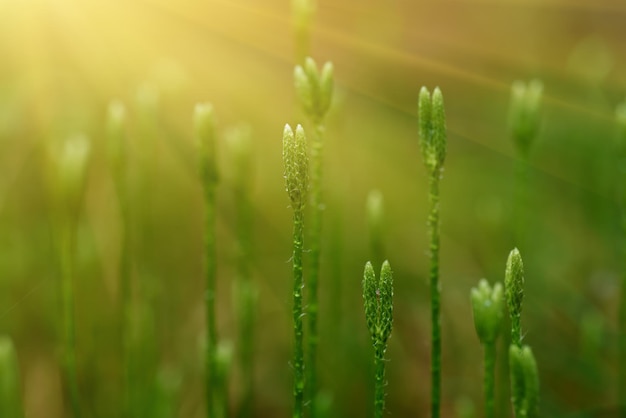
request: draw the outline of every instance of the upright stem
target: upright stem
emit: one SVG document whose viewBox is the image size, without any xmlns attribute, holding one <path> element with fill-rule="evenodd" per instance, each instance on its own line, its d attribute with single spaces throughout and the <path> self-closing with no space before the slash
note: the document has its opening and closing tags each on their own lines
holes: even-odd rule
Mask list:
<svg viewBox="0 0 626 418">
<path fill-rule="evenodd" d="M 318 312 L 319 308 L 318 297 L 318 283 L 320 267 L 321 240 L 322 220 L 323 208 L 321 187 L 322 181 L 322 154 L 323 146 L 322 139 L 324 127 L 320 123 L 316 123 L 312 142 L 310 188 L 312 210 L 310 222 L 310 264 L 308 312 L 307 388 L 310 404 L 310 418 L 316 418 L 317 376 L 317 349 L 319 341 L 318 326 Z"/>
<path fill-rule="evenodd" d="M 126 189 L 125 179 L 120 176 L 115 180 L 118 184 L 118 198 L 121 216 L 122 232 L 120 247 L 119 277 L 120 293 L 120 332 L 122 344 L 122 399 L 122 415 L 126 418 L 132 418 L 131 409 L 130 384 L 131 378 L 131 327 L 133 311 L 132 307 L 131 286 L 131 249 L 130 226 L 130 214 L 128 204 L 127 187 Z"/>
<path fill-rule="evenodd" d="M 618 363 L 619 367 L 618 372 L 618 399 L 620 410 L 620 418 L 626 418 L 626 265 L 623 267 L 620 294 L 620 303 L 618 317 Z M 618 198 L 621 222 L 621 238 L 622 260 L 626 260 L 626 196 L 623 189 L 626 184 L 626 161 L 623 158 L 618 165 Z"/>
<path fill-rule="evenodd" d="M 485 407 L 485 418 L 495 418 L 495 396 L 494 398 L 495 390 L 495 372 L 496 350 L 496 346 L 495 342 L 487 342 L 484 346 L 484 385 Z"/>
<path fill-rule="evenodd" d="M 74 223 L 71 221 L 67 221 L 62 227 L 61 246 L 62 294 L 63 339 L 64 339 L 63 356 L 63 365 L 66 382 L 68 388 L 69 396 L 73 417 L 78 418 L 81 416 L 77 376 L 75 342 L 74 293 L 74 244 L 75 238 Z"/>
<path fill-rule="evenodd" d="M 251 205 L 248 194 L 248 188 L 240 184 L 236 191 L 236 205 L 238 213 L 238 242 L 239 246 L 238 259 L 239 281 L 238 285 L 239 293 L 240 349 L 239 351 L 243 377 L 243 392 L 239 414 L 241 418 L 251 416 L 253 407 L 254 335 L 254 325 L 256 298 L 256 289 L 251 280 L 250 272 L 251 242 Z"/>
<path fill-rule="evenodd" d="M 293 275 L 294 279 L 293 296 L 294 343 L 294 358 L 293 362 L 294 372 L 294 389 L 293 391 L 295 403 L 294 407 L 293 418 L 301 418 L 303 415 L 303 405 L 305 381 L 304 370 L 303 326 L 302 296 L 304 284 L 303 279 L 302 257 L 303 249 L 304 224 L 302 207 L 294 208 L 293 251 Z"/>
<path fill-rule="evenodd" d="M 440 172 L 435 170 L 430 177 L 430 190 L 429 194 L 430 210 L 428 219 L 428 223 L 430 234 L 430 251 L 431 261 L 429 278 L 430 284 L 431 308 L 431 337 L 432 343 L 431 366 L 431 418 L 439 418 L 440 414 L 441 370 L 441 352 L 440 307 L 439 261 L 439 188 Z"/>
<path fill-rule="evenodd" d="M 375 348 L 375 393 L 374 414 L 375 418 L 382 418 L 383 416 L 385 405 L 385 361 L 384 356 L 386 349 L 385 344 L 378 342 Z"/>
<path fill-rule="evenodd" d="M 219 385 L 215 362 L 216 358 L 217 337 L 215 305 L 216 285 L 216 249 L 215 228 L 216 218 L 215 195 L 215 187 L 211 184 L 204 184 L 205 196 L 205 243 L 206 305 L 206 343 L 205 362 L 207 369 L 205 394 L 207 406 L 207 418 L 216 418 L 216 414 L 219 409 L 216 404 L 217 399 L 215 395 L 218 390 Z"/>
</svg>

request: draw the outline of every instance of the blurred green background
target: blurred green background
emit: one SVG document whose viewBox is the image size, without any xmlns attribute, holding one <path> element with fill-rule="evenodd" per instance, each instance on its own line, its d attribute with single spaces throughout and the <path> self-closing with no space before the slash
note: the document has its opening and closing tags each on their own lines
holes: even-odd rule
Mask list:
<svg viewBox="0 0 626 418">
<path fill-rule="evenodd" d="M 519 245 L 526 266 L 526 296 L 522 324 L 525 342 L 533 347 L 540 373 L 543 417 L 605 417 L 616 408 L 617 317 L 620 283 L 626 262 L 621 255 L 617 186 L 619 154 L 613 108 L 626 96 L 626 5 L 619 1 L 549 0 L 384 0 L 318 0 L 311 33 L 311 54 L 319 63 L 329 60 L 335 64 L 336 92 L 325 139 L 325 210 L 322 258 L 320 385 L 331 400 L 331 417 L 371 415 L 372 352 L 363 314 L 361 287 L 363 266 L 369 257 L 364 205 L 368 191 L 376 187 L 385 195 L 386 253 L 395 273 L 395 323 L 388 350 L 388 411 L 394 416 L 429 416 L 429 305 L 427 279 L 427 180 L 417 140 L 417 97 L 420 86 L 441 86 L 445 98 L 449 132 L 448 155 L 441 187 L 441 264 L 443 346 L 443 417 L 457 417 L 457 406 L 470 399 L 481 416 L 482 353 L 470 314 L 469 291 L 481 277 L 502 282 L 507 254 Z M 93 147 L 79 225 L 76 288 L 78 378 L 85 417 L 118 417 L 121 379 L 118 270 L 121 228 L 117 197 L 107 156 L 105 119 L 108 102 L 120 98 L 129 109 L 128 139 L 131 189 L 133 280 L 140 280 L 154 334 L 151 342 L 158 369 L 160 416 L 203 417 L 201 342 L 204 326 L 202 258 L 202 194 L 197 175 L 191 116 L 195 102 L 212 101 L 222 133 L 241 122 L 251 126 L 254 146 L 254 232 L 253 279 L 260 288 L 256 330 L 255 416 L 289 416 L 291 405 L 291 215 L 282 175 L 282 126 L 304 122 L 293 91 L 294 35 L 289 0 L 84 0 L 0 0 L 0 332 L 11 335 L 18 351 L 27 417 L 67 417 L 59 363 L 59 270 L 46 181 L 45 143 L 79 133 L 89 135 Z M 511 81 L 536 77 L 543 81 L 545 98 L 541 129 L 531 156 L 527 244 L 515 243 L 513 214 L 515 154 L 506 121 Z M 218 143 L 221 182 L 218 191 L 218 324 L 220 337 L 238 343 L 232 289 L 236 249 L 231 166 L 225 145 Z M 241 391 L 240 372 L 235 363 L 230 384 L 233 412 Z M 495 391 L 509 390 L 501 373 Z"/>
</svg>

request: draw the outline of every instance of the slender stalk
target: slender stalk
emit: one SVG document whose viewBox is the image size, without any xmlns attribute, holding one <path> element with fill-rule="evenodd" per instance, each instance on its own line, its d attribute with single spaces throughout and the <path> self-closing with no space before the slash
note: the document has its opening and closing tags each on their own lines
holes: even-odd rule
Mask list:
<svg viewBox="0 0 626 418">
<path fill-rule="evenodd" d="M 430 245 L 429 243 L 431 262 L 429 276 L 431 307 L 431 337 L 432 345 L 431 368 L 431 382 L 432 386 L 431 401 L 431 418 L 438 418 L 440 413 L 441 383 L 441 335 L 440 312 L 439 257 L 439 178 L 437 174 L 430 177 L 430 189 L 429 196 L 430 210 L 428 219 L 428 223 L 430 234 Z"/>
<path fill-rule="evenodd" d="M 626 193 L 624 192 L 626 185 L 626 99 L 616 107 L 616 120 L 618 127 L 617 153 L 618 157 L 617 166 L 617 197 L 620 216 L 621 238 L 621 248 L 622 260 L 626 260 Z M 626 418 L 626 264 L 623 264 L 620 291 L 620 303 L 618 315 L 618 397 L 619 414 L 620 418 Z"/>
<path fill-rule="evenodd" d="M 322 152 L 323 148 L 322 137 L 324 129 L 321 124 L 316 124 L 312 144 L 310 185 L 311 183 L 311 203 L 312 209 L 310 223 L 310 266 L 308 288 L 309 293 L 307 315 L 308 313 L 307 364 L 307 378 L 308 398 L 310 402 L 310 418 L 316 418 L 317 376 L 317 353 L 319 340 L 318 323 L 319 304 L 318 295 L 320 265 L 322 219 L 323 212 L 322 191 Z"/>
<path fill-rule="evenodd" d="M 218 391 L 218 383 L 216 377 L 216 364 L 217 332 L 215 306 L 216 280 L 216 252 L 215 229 L 216 220 L 215 195 L 215 188 L 210 186 L 205 186 L 204 192 L 205 210 L 204 219 L 205 235 L 204 242 L 205 248 L 204 252 L 205 256 L 205 283 L 206 291 L 205 300 L 206 340 L 205 363 L 207 367 L 206 384 L 207 416 L 211 418 L 215 417 L 218 410 L 214 393 Z"/>
<path fill-rule="evenodd" d="M 77 378 L 75 339 L 75 324 L 74 311 L 75 307 L 74 288 L 74 258 L 75 236 L 73 225 L 64 225 L 61 234 L 60 251 L 62 282 L 62 295 L 63 339 L 63 366 L 73 417 L 78 418 L 81 416 L 80 409 L 80 401 Z"/>
<path fill-rule="evenodd" d="M 244 125 L 230 131 L 227 140 L 230 147 L 231 161 L 234 173 L 233 186 L 236 216 L 236 237 L 237 243 L 236 264 L 237 268 L 236 297 L 239 337 L 238 355 L 242 373 L 242 395 L 238 410 L 238 417 L 243 418 L 251 416 L 253 411 L 254 344 L 255 338 L 255 318 L 257 299 L 257 289 L 251 278 L 252 250 L 252 204 L 250 195 L 252 174 L 251 169 L 251 140 L 250 129 Z"/>
<path fill-rule="evenodd" d="M 297 65 L 294 70 L 294 84 L 301 106 L 314 127 L 311 155 L 311 202 L 312 209 L 310 235 L 311 247 L 308 310 L 308 321 L 307 360 L 309 364 L 306 375 L 307 383 L 307 393 L 310 403 L 310 414 L 312 418 L 316 418 L 317 388 L 317 348 L 319 340 L 318 329 L 318 283 L 320 267 L 321 238 L 323 205 L 322 196 L 322 158 L 324 127 L 324 119 L 331 104 L 334 80 L 332 63 L 327 62 L 320 72 L 313 58 L 307 57 L 302 66 Z"/>
<path fill-rule="evenodd" d="M 392 331 L 393 317 L 393 282 L 392 273 L 389 262 L 385 261 L 382 266 L 380 276 L 377 278 L 371 263 L 367 262 L 364 269 L 363 288 L 363 295 L 366 321 L 374 349 L 375 381 L 374 406 L 374 418 L 383 418 L 385 406 L 385 355 L 388 339 Z"/>
<path fill-rule="evenodd" d="M 302 259 L 304 235 L 304 206 L 307 199 L 308 181 L 308 159 L 305 132 L 299 124 L 296 129 L 295 135 L 290 126 L 286 124 L 283 134 L 283 159 L 287 193 L 290 199 L 293 212 L 293 252 L 292 256 L 293 270 L 293 311 L 294 333 L 294 354 L 293 358 L 294 378 L 294 385 L 293 389 L 294 401 L 293 418 L 299 418 L 303 416 L 305 382 L 304 357 L 303 302 L 303 292 L 304 288 Z"/>
<path fill-rule="evenodd" d="M 304 286 L 302 260 L 304 228 L 304 219 L 302 210 L 294 210 L 293 225 L 293 275 L 294 279 L 293 288 L 293 310 L 292 312 L 294 324 L 294 355 L 293 359 L 294 375 L 294 399 L 295 403 L 293 417 L 298 418 L 303 417 L 304 393 L 305 382 L 304 367 L 303 318 L 303 312 L 302 303 Z"/>
<path fill-rule="evenodd" d="M 495 418 L 495 374 L 496 352 L 496 343 L 495 342 L 484 343 L 484 387 L 485 409 L 485 418 Z"/>
<path fill-rule="evenodd" d="M 127 169 L 128 160 L 125 130 L 126 108 L 120 101 L 112 101 L 109 106 L 107 119 L 109 155 L 109 160 L 116 189 L 121 222 L 120 258 L 118 267 L 120 295 L 119 318 L 119 326 L 121 342 L 122 381 L 121 388 L 122 393 L 121 406 L 122 417 L 133 418 L 131 411 L 130 386 L 131 382 L 131 324 L 133 320 L 133 315 L 131 277 L 131 252 L 130 211 Z"/>
<path fill-rule="evenodd" d="M 386 347 L 385 347 L 380 344 L 375 348 L 375 393 L 374 414 L 375 418 L 382 418 L 384 413 L 385 403 L 385 360 L 384 356 Z"/>
<path fill-rule="evenodd" d="M 212 105 L 206 103 L 196 105 L 194 119 L 196 135 L 198 141 L 200 161 L 200 179 L 203 187 L 204 207 L 204 256 L 205 278 L 205 305 L 206 339 L 205 357 L 206 375 L 205 389 L 206 411 L 208 418 L 219 418 L 218 412 L 227 410 L 216 403 L 220 402 L 217 396 L 221 389 L 216 364 L 216 353 L 218 342 L 215 305 L 216 289 L 216 216 L 216 200 L 217 170 L 215 146 L 215 119 Z"/>
</svg>

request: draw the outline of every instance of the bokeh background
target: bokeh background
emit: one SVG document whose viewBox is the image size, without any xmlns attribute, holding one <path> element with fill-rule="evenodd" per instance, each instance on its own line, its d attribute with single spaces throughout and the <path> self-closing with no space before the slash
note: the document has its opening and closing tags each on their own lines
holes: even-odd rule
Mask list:
<svg viewBox="0 0 626 418">
<path fill-rule="evenodd" d="M 385 197 L 385 245 L 395 278 L 395 322 L 388 352 L 388 410 L 390 416 L 429 416 L 429 310 L 427 276 L 427 180 L 418 145 L 416 109 L 420 86 L 441 86 L 445 97 L 449 132 L 448 155 L 441 187 L 441 261 L 443 349 L 443 417 L 482 415 L 482 353 L 473 325 L 468 293 L 481 277 L 502 282 L 507 254 L 519 245 L 526 267 L 526 296 L 522 321 L 525 342 L 533 347 L 541 376 L 541 415 L 553 417 L 610 417 L 618 403 L 616 388 L 618 295 L 625 264 L 622 254 L 618 199 L 620 150 L 613 109 L 626 95 L 626 5 L 619 1 L 549 0 L 334 0 L 319 0 L 311 25 L 310 53 L 319 63 L 329 60 L 335 65 L 336 95 L 328 120 L 324 162 L 326 207 L 322 250 L 320 380 L 332 417 L 370 416 L 372 412 L 372 351 L 364 320 L 361 291 L 362 267 L 369 257 L 365 199 L 371 189 L 379 189 Z M 291 3 L 287 0 L 85 0 L 0 0 L 0 332 L 11 335 L 18 350 L 27 417 L 69 417 L 59 365 L 59 261 L 51 220 L 46 165 L 45 143 L 81 133 L 91 138 L 92 151 L 78 229 L 76 299 L 78 375 L 85 417 L 119 417 L 121 369 L 118 317 L 121 220 L 105 136 L 106 106 L 114 98 L 128 107 L 128 153 L 133 188 L 133 280 L 143 282 L 142 296 L 155 330 L 150 345 L 155 364 L 157 417 L 203 417 L 201 347 L 204 326 L 202 259 L 202 193 L 198 178 L 191 116 L 196 102 L 213 102 L 221 134 L 244 122 L 251 128 L 254 147 L 253 198 L 253 279 L 259 288 L 255 349 L 255 417 L 291 415 L 291 214 L 282 176 L 281 139 L 283 124 L 306 123 L 295 99 L 292 75 L 296 57 Z M 511 81 L 535 77 L 543 80 L 545 96 L 541 129 L 531 156 L 527 242 L 518 244 L 514 239 L 515 150 L 506 126 Z M 236 252 L 232 162 L 226 146 L 219 142 L 218 299 L 219 336 L 238 345 L 233 296 Z M 236 412 L 241 393 L 240 369 L 234 363 L 230 381 L 231 411 Z M 500 369 L 495 391 L 507 391 L 508 381 Z M 498 417 L 512 416 L 507 405 L 500 403 Z"/>
</svg>

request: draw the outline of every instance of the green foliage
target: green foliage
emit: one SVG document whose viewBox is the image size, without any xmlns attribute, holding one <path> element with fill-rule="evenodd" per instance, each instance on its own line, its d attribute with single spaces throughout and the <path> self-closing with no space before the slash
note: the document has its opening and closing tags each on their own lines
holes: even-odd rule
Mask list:
<svg viewBox="0 0 626 418">
<path fill-rule="evenodd" d="M 385 261 L 382 266 L 379 278 L 377 278 L 372 264 L 367 262 L 364 269 L 363 288 L 363 294 L 366 322 L 372 341 L 375 353 L 375 397 L 374 401 L 375 417 L 379 418 L 383 416 L 385 401 L 385 354 L 387 347 L 387 342 L 392 330 L 393 318 L 393 281 L 391 268 L 389 262 Z"/>
<path fill-rule="evenodd" d="M 543 85 L 540 80 L 534 79 L 527 84 L 519 80 L 514 82 L 511 89 L 511 97 L 509 117 L 509 128 L 513 137 L 516 146 L 518 150 L 524 157 L 528 156 L 534 139 L 539 129 L 542 97 L 543 91 Z"/>
<path fill-rule="evenodd" d="M 315 62 L 311 57 L 307 57 L 303 66 L 297 65 L 294 70 L 295 89 L 300 103 L 304 111 L 311 120 L 316 124 L 321 123 L 330 107 L 332 99 L 334 82 L 334 72 L 332 62 L 326 62 L 323 67 L 320 73 Z"/>
<path fill-rule="evenodd" d="M 0 416 L 4 418 L 24 418 L 24 413 L 21 401 L 21 389 L 18 360 L 12 340 L 6 336 L 0 336 Z"/>
<path fill-rule="evenodd" d="M 531 349 L 527 346 L 519 347 L 515 345 L 511 345 L 509 351 L 509 362 L 511 378 L 511 388 L 513 405 L 516 418 L 536 418 L 538 414 L 539 388 L 539 381 L 537 367 L 535 359 Z"/>
<path fill-rule="evenodd" d="M 505 291 L 508 309 L 511 320 L 511 329 L 512 343 L 519 347 L 521 344 L 521 317 L 524 294 L 524 270 L 521 256 L 517 248 L 511 251 L 507 260 L 505 274 Z"/>
<path fill-rule="evenodd" d="M 419 136 L 424 162 L 427 168 L 431 174 L 440 172 L 443 166 L 446 155 L 447 134 L 445 116 L 443 97 L 440 89 L 437 86 L 431 95 L 426 87 L 422 87 L 419 94 L 418 110 L 419 124 Z"/>
</svg>

